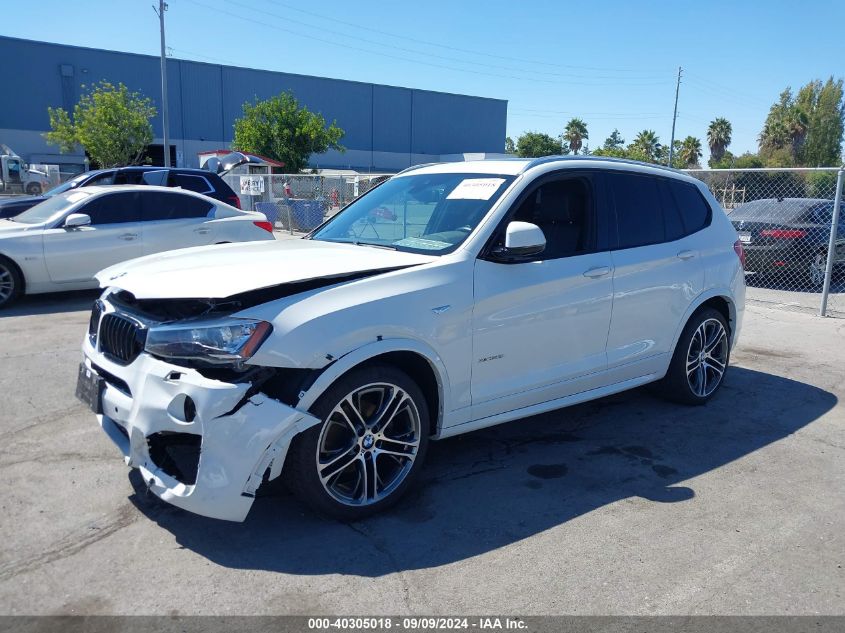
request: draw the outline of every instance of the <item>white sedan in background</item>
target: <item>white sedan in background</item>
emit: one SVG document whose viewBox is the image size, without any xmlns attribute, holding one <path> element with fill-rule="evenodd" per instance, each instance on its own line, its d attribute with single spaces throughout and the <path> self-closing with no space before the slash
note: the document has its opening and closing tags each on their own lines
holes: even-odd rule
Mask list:
<svg viewBox="0 0 845 633">
<path fill-rule="evenodd" d="M 12 219 L 0 220 L 0 307 L 8 304 L 22 294 L 29 294 L 95 288 L 98 284 L 94 277 L 99 270 L 126 260 L 175 249 L 223 243 L 274 239 L 271 225 L 263 214 L 241 210 L 197 193 L 165 187 L 132 185 L 128 186 L 92 186 L 51 197 Z"/>
</svg>

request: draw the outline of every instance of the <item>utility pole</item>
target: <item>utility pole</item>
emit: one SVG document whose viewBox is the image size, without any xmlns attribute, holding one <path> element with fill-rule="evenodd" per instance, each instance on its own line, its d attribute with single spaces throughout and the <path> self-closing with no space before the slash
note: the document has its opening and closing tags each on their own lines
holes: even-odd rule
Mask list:
<svg viewBox="0 0 845 633">
<path fill-rule="evenodd" d="M 672 128 L 669 151 L 669 157 L 667 165 L 671 167 L 674 149 L 674 142 L 677 113 L 679 90 L 681 79 L 682 69 L 679 65 L 676 87 Z"/>
<path fill-rule="evenodd" d="M 165 39 L 165 28 L 164 13 L 168 7 L 167 3 L 163 0 L 159 0 L 159 6 L 157 10 L 153 7 L 159 18 L 160 26 L 160 44 L 161 48 L 160 55 L 161 70 L 163 133 L 163 141 L 164 167 L 170 167 L 169 124 L 167 85 L 166 52 Z"/>
</svg>

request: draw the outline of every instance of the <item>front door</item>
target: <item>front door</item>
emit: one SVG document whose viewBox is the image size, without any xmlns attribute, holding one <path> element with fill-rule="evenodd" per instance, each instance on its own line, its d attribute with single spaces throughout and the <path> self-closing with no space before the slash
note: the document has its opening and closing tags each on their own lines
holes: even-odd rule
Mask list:
<svg viewBox="0 0 845 633">
<path fill-rule="evenodd" d="M 49 275 L 53 282 L 75 284 L 91 281 L 96 273 L 107 267 L 142 255 L 142 247 L 138 192 L 103 193 L 74 211 L 91 216 L 91 225 L 69 228 L 59 227 L 45 231 L 43 236 L 45 260 Z"/>
<path fill-rule="evenodd" d="M 492 246 L 502 241 L 506 223 L 516 220 L 534 223 L 543 230 L 547 243 L 545 251 L 531 260 L 517 263 L 499 263 L 483 256 L 476 263 L 474 275 L 473 356 L 472 383 L 473 419 L 479 419 L 562 397 L 598 386 L 606 363 L 606 346 L 612 306 L 612 261 L 599 236 L 605 223 L 598 221 L 602 196 L 598 195 L 591 174 L 553 177 L 528 190 L 502 224 Z"/>
</svg>

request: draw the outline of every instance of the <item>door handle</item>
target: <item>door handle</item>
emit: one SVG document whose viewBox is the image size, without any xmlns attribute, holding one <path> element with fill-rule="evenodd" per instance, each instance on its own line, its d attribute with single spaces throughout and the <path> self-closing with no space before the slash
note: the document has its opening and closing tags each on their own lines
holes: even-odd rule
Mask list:
<svg viewBox="0 0 845 633">
<path fill-rule="evenodd" d="M 127 233 L 119 236 L 120 239 L 127 241 L 131 241 L 137 238 L 139 234 L 135 233 Z"/>
<path fill-rule="evenodd" d="M 194 230 L 195 233 L 202 234 L 206 234 L 210 232 L 210 229 L 206 228 L 198 228 Z"/>
<path fill-rule="evenodd" d="M 685 250 L 678 253 L 677 257 L 682 260 L 689 260 L 695 258 L 697 254 L 695 251 L 689 250 Z"/>
<path fill-rule="evenodd" d="M 589 278 L 598 278 L 603 277 L 607 275 L 611 272 L 611 268 L 607 266 L 601 266 L 597 267 L 591 268 L 584 272 L 582 276 Z"/>
</svg>

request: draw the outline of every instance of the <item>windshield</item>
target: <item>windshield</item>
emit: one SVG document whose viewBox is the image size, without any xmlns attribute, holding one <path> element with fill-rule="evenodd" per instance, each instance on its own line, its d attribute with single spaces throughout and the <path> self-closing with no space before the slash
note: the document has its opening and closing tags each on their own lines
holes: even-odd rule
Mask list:
<svg viewBox="0 0 845 633">
<path fill-rule="evenodd" d="M 50 222 L 56 219 L 72 204 L 88 197 L 91 195 L 83 191 L 72 191 L 68 193 L 61 194 L 51 197 L 16 216 L 11 219 L 12 221 L 27 224 L 38 224 Z"/>
<path fill-rule="evenodd" d="M 89 174 L 83 174 L 65 182 L 47 191 L 44 195 L 50 197 L 66 192 L 79 186 L 86 178 Z"/>
<path fill-rule="evenodd" d="M 440 173 L 403 176 L 391 179 L 352 203 L 310 237 L 315 240 L 380 246 L 402 251 L 440 255 L 451 252 L 461 244 L 478 224 L 512 181 L 515 176 Z"/>
</svg>

